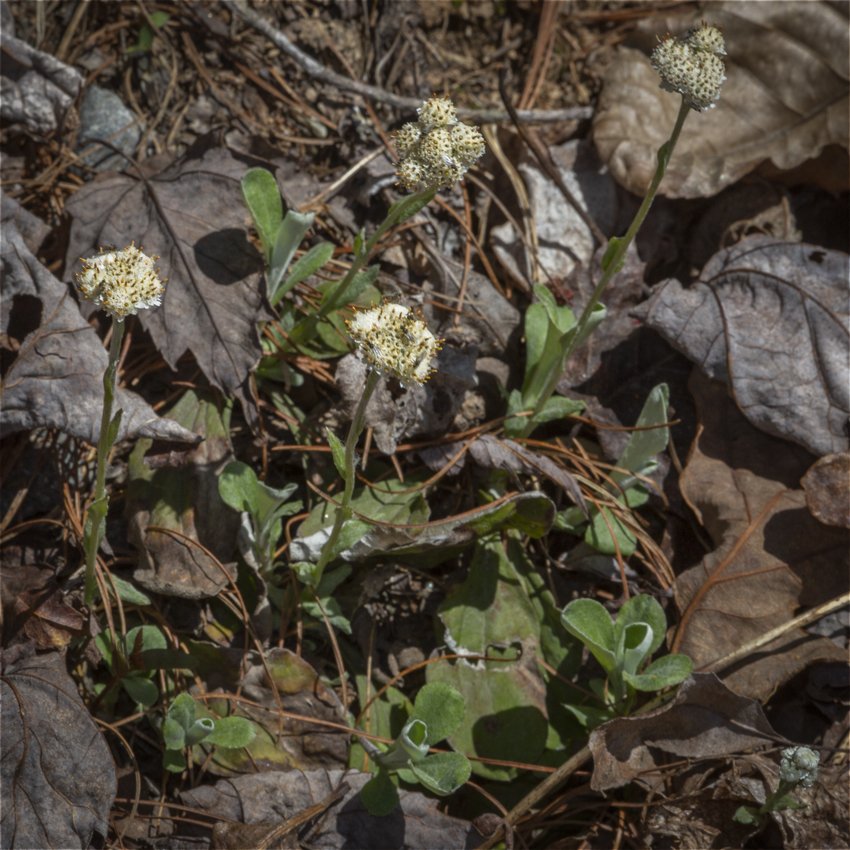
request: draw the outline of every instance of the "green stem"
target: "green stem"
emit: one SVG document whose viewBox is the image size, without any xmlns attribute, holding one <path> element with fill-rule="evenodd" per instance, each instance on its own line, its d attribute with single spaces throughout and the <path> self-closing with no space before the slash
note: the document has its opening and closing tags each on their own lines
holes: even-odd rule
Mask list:
<svg viewBox="0 0 850 850">
<path fill-rule="evenodd" d="M 345 470 L 343 496 L 337 508 L 334 523 L 329 537 L 324 545 L 314 572 L 313 585 L 318 588 L 325 568 L 333 556 L 343 524 L 351 515 L 351 504 L 356 476 L 355 472 L 356 446 L 365 424 L 365 415 L 367 404 L 377 385 L 380 376 L 377 371 L 373 370 L 368 374 L 364 390 L 354 414 L 345 444 L 344 466 Z"/>
<path fill-rule="evenodd" d="M 533 428 L 535 415 L 539 414 L 554 391 L 561 377 L 563 367 L 578 345 L 583 342 L 592 315 L 610 281 L 621 268 L 628 249 L 646 218 L 655 199 L 659 187 L 687 116 L 691 109 L 683 97 L 671 136 L 657 151 L 657 166 L 646 195 L 624 237 L 612 239 L 602 261 L 603 267 L 602 274 L 581 315 L 565 349 L 561 362 L 561 368 L 552 371 L 529 419 L 525 437 Z"/>
<path fill-rule="evenodd" d="M 84 535 L 84 548 L 86 561 L 84 598 L 87 605 L 91 607 L 96 591 L 96 580 L 95 569 L 98 550 L 104 534 L 104 525 L 108 508 L 108 497 L 106 491 L 106 474 L 110 455 L 116 434 L 112 412 L 115 394 L 117 368 L 120 355 L 125 326 L 123 320 L 113 319 L 112 332 L 107 365 L 103 378 L 104 398 L 97 449 L 96 483 L 93 502 L 89 508 Z"/>
<path fill-rule="evenodd" d="M 330 292 L 318 311 L 308 317 L 290 332 L 289 339 L 292 344 L 305 343 L 312 338 L 318 323 L 344 304 L 346 293 L 357 275 L 368 261 L 379 240 L 393 227 L 410 215 L 409 209 L 422 209 L 416 203 L 421 200 L 423 206 L 431 201 L 435 193 L 435 189 L 423 189 L 408 198 L 403 206 L 396 204 L 392 207 L 385 219 L 355 255 L 353 262 L 345 276 L 334 289 Z"/>
</svg>

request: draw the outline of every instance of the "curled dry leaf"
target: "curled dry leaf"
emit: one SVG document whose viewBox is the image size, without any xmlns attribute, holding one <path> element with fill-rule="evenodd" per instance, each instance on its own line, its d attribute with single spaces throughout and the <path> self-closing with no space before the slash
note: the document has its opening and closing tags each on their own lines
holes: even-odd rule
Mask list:
<svg viewBox="0 0 850 850">
<path fill-rule="evenodd" d="M 602 791 L 620 787 L 640 777 L 649 782 L 651 774 L 663 766 L 669 755 L 685 758 L 716 758 L 773 744 L 778 738 L 757 701 L 739 695 L 728 688 L 713 674 L 695 673 L 682 684 L 673 700 L 661 709 L 632 718 L 620 718 L 607 722 L 591 733 L 589 745 L 594 761 L 594 769 L 590 784 L 595 791 Z"/>
<path fill-rule="evenodd" d="M 3 227 L 1 240 L 3 309 L 0 315 L 0 331 L 20 342 L 15 358 L 3 376 L 0 385 L 0 431 L 5 434 L 42 427 L 55 428 L 92 443 L 98 439 L 103 399 L 103 375 L 107 365 L 107 352 L 94 330 L 82 317 L 66 286 L 57 280 L 30 252 L 12 221 L 6 220 Z M 159 417 L 151 407 L 134 393 L 119 388 L 116 405 L 123 410 L 119 439 L 143 436 L 185 442 L 198 442 L 196 435 L 174 422 Z"/>
<path fill-rule="evenodd" d="M 4 848 L 86 848 L 105 840 L 108 830 L 108 818 L 116 791 L 116 777 L 111 753 L 67 673 L 62 656 L 57 653 L 35 654 L 33 645 L 20 645 L 0 652 L 3 744 L 0 771 L 2 782 L 2 814 L 0 818 L 0 844 Z"/>
<path fill-rule="evenodd" d="M 806 473 L 801 482 L 806 495 L 806 502 L 813 516 L 826 525 L 850 528 L 850 453 L 844 452 L 825 456 L 815 463 Z"/>
<path fill-rule="evenodd" d="M 676 603 L 682 613 L 674 650 L 691 656 L 696 668 L 708 665 L 786 623 L 802 607 L 812 607 L 848 592 L 848 532 L 819 524 L 807 510 L 803 492 L 795 487 L 812 459 L 803 450 L 757 431 L 740 415 L 721 384 L 708 381 L 695 370 L 691 383 L 701 424 L 680 482 L 683 495 L 717 547 L 698 565 L 679 575 L 675 587 Z M 831 641 L 796 629 L 783 635 L 736 665 L 724 680 L 739 693 L 765 700 L 779 687 L 812 662 L 846 657 L 846 653 Z"/>
<path fill-rule="evenodd" d="M 474 441 L 469 448 L 469 453 L 480 467 L 491 469 L 500 469 L 522 474 L 541 475 L 562 489 L 573 503 L 581 507 L 583 512 L 587 515 L 587 507 L 577 480 L 560 465 L 547 456 L 534 452 L 512 440 L 506 439 L 502 440 L 492 435 L 484 434 Z"/>
<path fill-rule="evenodd" d="M 261 256 L 248 240 L 249 214 L 243 200 L 239 180 L 247 165 L 222 148 L 203 150 L 200 143 L 180 159 L 159 172 L 145 176 L 111 175 L 84 185 L 65 205 L 73 219 L 65 267 L 70 271 L 78 267 L 78 258 L 90 255 L 103 245 L 125 246 L 133 240 L 149 254 L 159 256 L 158 267 L 168 283 L 161 308 L 140 312 L 139 319 L 172 369 L 187 350 L 191 351 L 208 380 L 226 393 L 239 398 L 250 422 L 257 419 L 249 388 L 249 373 L 262 354 L 256 324 L 270 317 L 264 305 Z"/>
<path fill-rule="evenodd" d="M 290 771 L 247 775 L 219 781 L 215 786 L 202 786 L 180 794 L 184 803 L 208 813 L 217 820 L 224 818 L 251 824 L 287 821 L 297 817 L 318 804 L 328 801 L 342 782 L 349 786 L 341 800 L 330 805 L 325 816 L 318 819 L 310 837 L 310 846 L 333 850 L 348 848 L 381 848 L 385 850 L 431 850 L 446 848 L 478 847 L 483 838 L 471 824 L 444 814 L 438 809 L 438 801 L 417 792 L 399 790 L 400 806 L 386 816 L 370 816 L 360 801 L 359 792 L 371 777 L 368 773 L 337 770 Z"/>
<path fill-rule="evenodd" d="M 689 115 L 659 191 L 670 197 L 687 198 L 711 196 L 768 160 L 784 171 L 815 157 L 828 145 L 848 146 L 848 5 L 840 3 L 808 2 L 712 3 L 709 9 L 696 9 L 692 15 L 647 21 L 646 29 L 652 33 L 641 50 L 621 49 L 607 70 L 593 128 L 597 149 L 618 182 L 636 194 L 644 194 L 655 170 L 657 150 L 670 134 L 681 98 L 662 89 L 648 58 L 656 35 L 671 29 L 681 33 L 707 15 L 724 33 L 728 54 L 725 60 L 727 75 L 716 110 Z"/>
<path fill-rule="evenodd" d="M 850 412 L 850 386 L 847 379 L 847 353 L 850 342 L 850 308 L 848 300 L 848 255 L 810 245 L 776 242 L 764 237 L 753 237 L 717 253 L 704 268 L 698 281 L 686 289 L 674 278 L 663 282 L 643 310 L 648 324 L 699 366 L 709 377 L 727 382 L 741 411 L 757 427 L 800 444 L 816 455 L 845 450 L 848 446 L 848 416 Z"/>
</svg>

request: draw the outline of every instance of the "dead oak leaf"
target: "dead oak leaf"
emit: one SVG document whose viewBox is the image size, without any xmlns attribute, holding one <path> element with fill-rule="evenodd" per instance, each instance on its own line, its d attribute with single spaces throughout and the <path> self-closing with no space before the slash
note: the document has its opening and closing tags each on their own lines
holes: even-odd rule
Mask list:
<svg viewBox="0 0 850 850">
<path fill-rule="evenodd" d="M 188 349 L 211 384 L 240 399 L 249 422 L 256 422 L 256 413 L 249 386 L 249 373 L 262 355 L 256 324 L 271 317 L 264 303 L 261 256 L 246 238 L 251 219 L 242 197 L 239 180 L 248 166 L 225 148 L 204 149 L 201 143 L 158 173 L 108 175 L 81 188 L 66 204 L 72 220 L 66 267 L 70 270 L 78 266 L 78 260 L 107 245 L 122 247 L 133 241 L 148 253 L 159 256 L 159 269 L 168 282 L 161 308 L 141 312 L 139 319 L 172 369 Z"/>
</svg>

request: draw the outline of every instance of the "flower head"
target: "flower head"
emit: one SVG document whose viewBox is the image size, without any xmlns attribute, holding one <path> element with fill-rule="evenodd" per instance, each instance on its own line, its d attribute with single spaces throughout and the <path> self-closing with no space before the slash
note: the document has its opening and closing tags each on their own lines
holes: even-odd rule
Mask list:
<svg viewBox="0 0 850 850">
<path fill-rule="evenodd" d="M 393 376 L 403 383 L 424 383 L 434 371 L 429 365 L 440 349 L 442 341 L 435 338 L 426 325 L 412 310 L 400 304 L 388 302 L 378 307 L 357 312 L 346 324 L 363 360 L 380 373 Z"/>
<path fill-rule="evenodd" d="M 661 76 L 663 89 L 681 94 L 687 104 L 696 111 L 712 108 L 719 98 L 721 86 L 725 80 L 725 67 L 720 57 L 726 53 L 723 37 L 718 29 L 703 23 L 700 27 L 690 30 L 682 40 L 669 36 L 660 43 L 653 52 L 651 58 L 652 65 Z"/>
<path fill-rule="evenodd" d="M 158 258 L 148 256 L 132 244 L 123 249 L 103 251 L 94 257 L 82 260 L 83 268 L 76 276 L 77 286 L 82 296 L 120 320 L 142 309 L 160 305 L 166 284 L 159 277 L 155 263 Z"/>
<path fill-rule="evenodd" d="M 785 782 L 802 785 L 807 788 L 812 787 L 817 779 L 820 757 L 818 753 L 810 748 L 803 746 L 785 748 L 782 752 L 780 764 L 780 778 Z"/>
<path fill-rule="evenodd" d="M 432 97 L 418 109 L 418 122 L 404 124 L 395 135 L 396 146 L 400 157 L 397 173 L 399 183 L 409 190 L 447 187 L 461 179 L 468 169 L 483 155 L 485 148 L 483 138 L 477 128 L 459 122 L 452 102 L 446 98 Z"/>
</svg>

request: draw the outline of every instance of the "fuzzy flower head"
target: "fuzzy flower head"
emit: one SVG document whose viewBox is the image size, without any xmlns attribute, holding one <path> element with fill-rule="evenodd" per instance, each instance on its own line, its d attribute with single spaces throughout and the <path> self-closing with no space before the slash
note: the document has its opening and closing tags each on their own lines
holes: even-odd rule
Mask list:
<svg viewBox="0 0 850 850">
<path fill-rule="evenodd" d="M 436 189 L 450 186 L 462 178 L 465 173 L 483 154 L 485 149 L 483 137 L 477 128 L 459 122 L 453 103 L 448 98 L 432 97 L 418 109 L 418 122 L 404 124 L 395 135 L 396 146 L 401 160 L 397 167 L 398 182 L 410 191 L 427 188 Z"/>
<path fill-rule="evenodd" d="M 719 98 L 721 87 L 726 78 L 725 67 L 721 58 L 726 52 L 723 37 L 719 29 L 703 23 L 700 27 L 690 30 L 682 40 L 669 36 L 662 41 L 653 52 L 651 58 L 652 65 L 661 76 L 663 89 L 681 94 L 687 104 L 696 111 L 713 108 Z"/>
<path fill-rule="evenodd" d="M 780 765 L 780 778 L 786 782 L 801 785 L 806 788 L 812 787 L 817 779 L 820 757 L 817 752 L 808 747 L 802 746 L 786 748 L 782 751 Z"/>
<path fill-rule="evenodd" d="M 158 257 L 149 257 L 132 244 L 122 250 L 106 250 L 91 258 L 82 260 L 83 268 L 76 276 L 77 286 L 82 296 L 107 312 L 120 321 L 129 315 L 137 314 L 137 310 L 160 306 L 166 285 L 160 278 L 155 264 Z"/>
<path fill-rule="evenodd" d="M 400 304 L 388 302 L 378 307 L 356 312 L 352 319 L 346 322 L 349 333 L 358 348 L 361 358 L 370 366 L 383 375 L 396 377 L 402 384 L 424 384 L 435 370 L 429 365 L 440 349 L 442 341 L 435 338 L 426 325 L 412 310 Z"/>
</svg>

